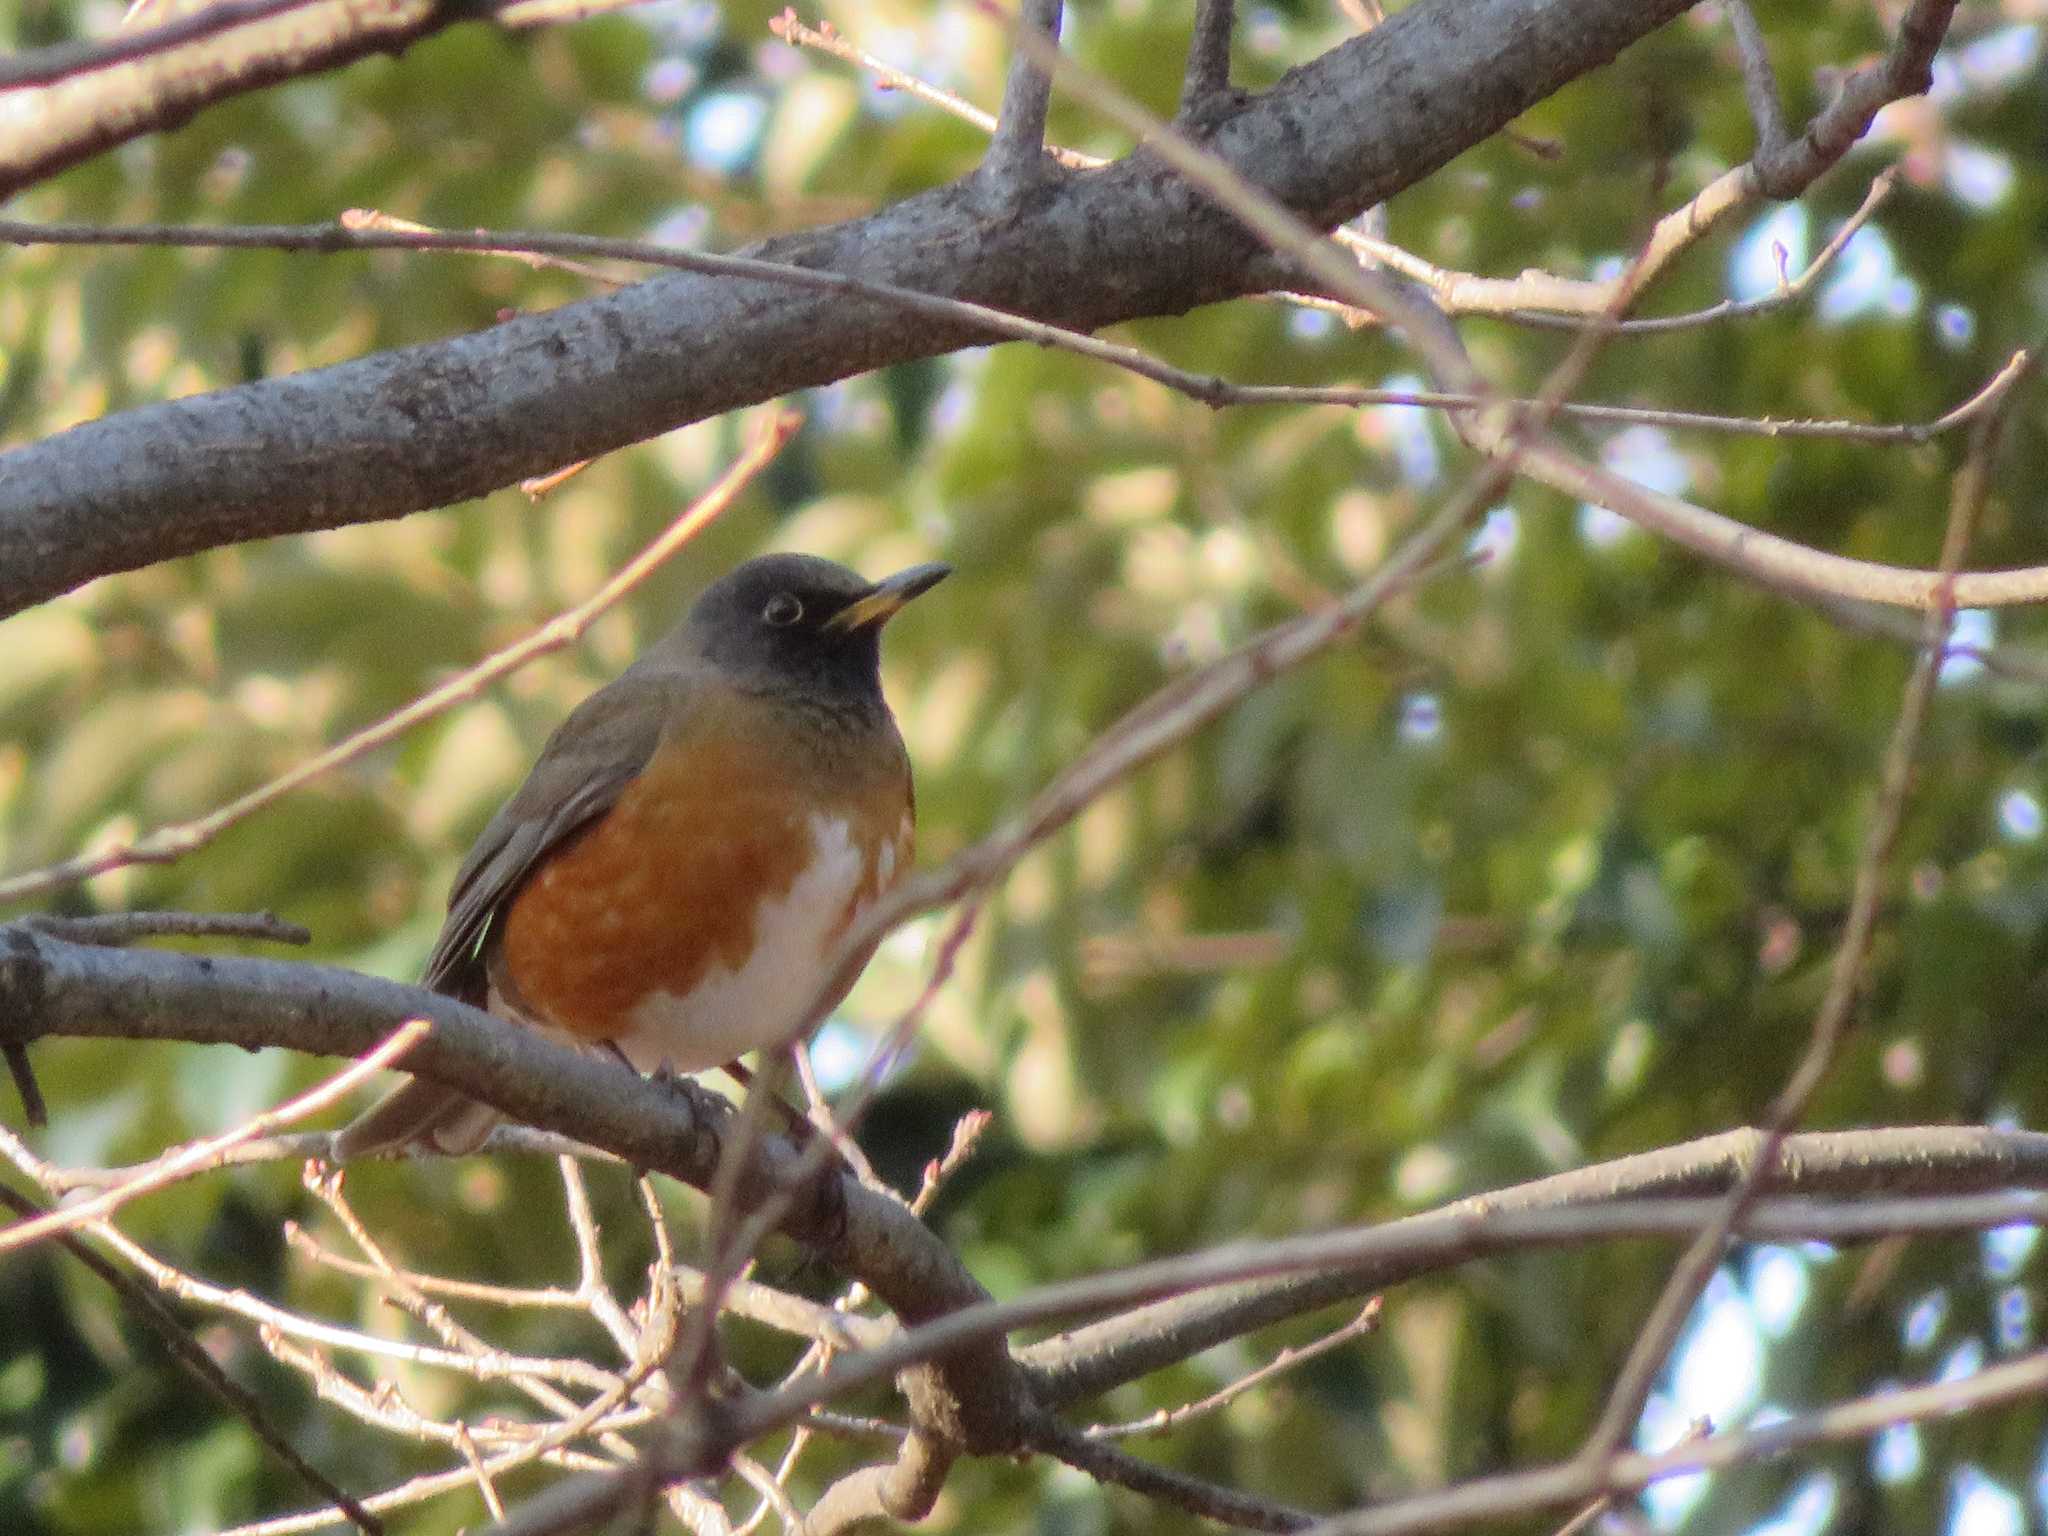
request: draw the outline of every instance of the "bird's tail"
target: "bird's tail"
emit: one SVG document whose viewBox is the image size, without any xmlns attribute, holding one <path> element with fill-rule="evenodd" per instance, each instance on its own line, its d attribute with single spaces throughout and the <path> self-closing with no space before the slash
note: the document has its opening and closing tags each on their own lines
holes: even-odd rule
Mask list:
<svg viewBox="0 0 2048 1536">
<path fill-rule="evenodd" d="M 451 1156 L 475 1152 L 503 1117 L 499 1111 L 440 1084 L 415 1078 L 399 1086 L 335 1135 L 331 1152 L 335 1161 L 344 1161 L 402 1147 L 424 1145 Z"/>
</svg>

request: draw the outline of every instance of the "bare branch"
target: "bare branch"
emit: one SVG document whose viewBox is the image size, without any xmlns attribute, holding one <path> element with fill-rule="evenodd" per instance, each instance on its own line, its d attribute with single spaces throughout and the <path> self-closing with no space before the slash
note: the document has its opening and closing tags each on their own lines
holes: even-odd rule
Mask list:
<svg viewBox="0 0 2048 1536">
<path fill-rule="evenodd" d="M 920 1188 L 911 1202 L 911 1209 L 921 1216 L 925 1215 L 945 1184 L 972 1156 L 982 1137 L 993 1123 L 994 1117 L 990 1111 L 976 1109 L 969 1111 L 956 1123 L 946 1153 L 939 1159 L 928 1162 L 922 1174 Z"/>
<path fill-rule="evenodd" d="M 1722 9 L 1734 34 L 1740 61 L 1745 98 L 1757 136 L 1755 159 L 1768 159 L 1781 155 L 1789 137 L 1773 71 L 1763 34 L 1746 0 L 1722 0 Z"/>
<path fill-rule="evenodd" d="M 1926 91 L 1932 80 L 1932 60 L 1953 19 L 1958 0 L 1913 0 L 1900 22 L 1896 43 L 1883 59 L 1852 73 L 1840 83 L 1831 102 L 1799 134 L 1775 153 L 1760 153 L 1753 162 L 1758 187 L 1766 197 L 1783 198 L 1796 195 L 1836 163 L 1867 130 L 1878 111 L 1893 101 Z"/>
<path fill-rule="evenodd" d="M 1338 1302 L 1383 1290 L 1440 1267 L 1434 1258 L 1419 1268 L 1405 1260 L 1374 1258 L 1289 1278 L 1234 1285 L 1151 1304 L 1019 1350 L 1039 1398 L 1054 1407 L 1076 1402 L 1186 1359 L 1231 1337 Z M 1951 1128 L 1795 1134 L 1786 1143 L 1769 1186 L 1774 1195 L 1850 1197 L 1875 1194 L 1971 1196 L 2018 1185 L 2048 1190 L 2048 1135 Z M 1726 1133 L 1477 1196 L 1381 1227 L 1388 1236 L 1429 1234 L 1442 1222 L 1594 1207 L 1604 1202 L 1701 1197 L 1727 1190 L 1752 1163 L 1762 1133 L 1749 1130 Z M 2000 1206 L 2016 1217 L 2020 1207 Z"/>
<path fill-rule="evenodd" d="M 996 131 L 996 116 L 926 80 L 904 72 L 854 44 L 825 19 L 815 28 L 806 25 L 790 7 L 768 23 L 771 33 L 791 46 L 810 48 L 841 59 L 873 74 L 882 90 L 903 92 L 969 123 L 990 135 Z M 1091 169 L 1107 163 L 1105 158 L 1047 144 L 1044 151 L 1068 169 Z"/>
<path fill-rule="evenodd" d="M 1184 119 L 1214 108 L 1228 97 L 1230 86 L 1230 48 L 1234 25 L 1234 0 L 1197 0 L 1193 28 L 1183 81 L 1179 113 Z"/>
<path fill-rule="evenodd" d="M 85 916 L 33 915 L 21 920 L 38 931 L 76 944 L 121 945 L 141 938 L 162 937 L 209 938 L 237 938 L 299 946 L 310 944 L 313 937 L 308 929 L 267 912 L 245 913 L 216 913 L 131 911 Z"/>
<path fill-rule="evenodd" d="M 981 173 L 1003 203 L 1013 206 L 1046 178 L 1051 166 L 1045 151 L 1045 131 L 1052 87 L 1051 74 L 1034 50 L 1020 45 L 1012 59 L 1001 107 Z M 1021 0 L 1016 27 L 1057 51 L 1063 0 Z"/>
<path fill-rule="evenodd" d="M 1293 404 L 1392 405 L 1454 410 L 1492 402 L 1526 409 L 1538 403 L 1530 398 L 1441 390 L 1401 390 L 1322 386 L 1244 385 L 1175 367 L 1139 349 L 974 304 L 808 269 L 686 251 L 651 242 L 526 231 L 443 231 L 403 221 L 360 222 L 345 215 L 339 225 L 225 226 L 36 224 L 0 220 L 0 242 L 22 245 L 127 245 L 312 251 L 397 249 L 558 259 L 550 253 L 570 251 L 689 271 L 724 272 L 873 298 L 911 313 L 976 326 L 996 335 L 1070 352 L 1118 367 L 1214 407 Z M 1965 401 L 1932 421 L 1890 424 L 1834 419 L 1743 417 L 1671 409 L 1560 402 L 1556 414 L 1587 421 L 1782 437 L 1820 437 L 1879 443 L 1919 444 L 1957 429 L 1987 408 L 2021 373 L 2027 353 L 2017 353 Z M 1617 322 L 1617 334 L 1762 312 L 1805 294 L 1891 184 L 1888 174 L 1877 179 L 1865 204 L 1782 293 L 1678 316 Z M 1612 305 L 1618 283 L 1582 284 L 1563 315 L 1520 315 L 1581 332 L 1588 317 Z M 1490 301 L 1464 302 L 1463 289 L 1453 290 L 1457 308 L 1492 313 Z M 1407 274 L 1416 262 L 1388 263 Z M 1396 249 L 1374 241 L 1372 253 Z"/>
<path fill-rule="evenodd" d="M 0 456 L 0 614 L 100 575 L 227 542 L 359 523 L 462 500 L 753 401 L 986 339 L 982 330 L 848 302 L 844 292 L 677 274 L 437 343 L 124 411 Z M 1545 0 L 1428 0 L 1295 70 L 1278 87 L 1234 108 L 1210 129 L 1207 144 L 1311 224 L 1332 225 L 1416 181 L 1565 83 L 1687 8 L 1689 0 L 1584 0 L 1565 11 Z M 749 255 L 972 301 L 1082 332 L 1138 315 L 1172 313 L 1271 285 L 1252 242 L 1209 196 L 1143 155 L 1090 175 L 1059 178 L 1011 218 L 991 220 L 969 185 L 938 188 L 860 220 L 768 241 Z M 1460 85 L 1484 72 L 1484 93 Z"/>
<path fill-rule="evenodd" d="M 268 1452 L 366 1536 L 382 1536 L 384 1525 L 356 1498 L 306 1461 L 275 1424 L 254 1394 L 226 1374 L 183 1325 L 155 1296 L 69 1231 L 55 1233 L 56 1243 L 115 1292 L 125 1307 L 155 1333 L 177 1363 L 245 1423 Z M 36 1219 L 51 1214 L 14 1189 L 0 1183 L 0 1202 L 25 1219 Z"/>
<path fill-rule="evenodd" d="M 1828 987 L 1815 1019 L 1810 1043 L 1771 1109 L 1757 1157 L 1730 1191 L 1719 1218 L 1695 1240 L 1669 1279 L 1615 1383 L 1582 1454 L 1595 1460 L 1611 1457 L 1630 1435 L 1681 1328 L 1721 1262 L 1726 1244 L 1769 1179 L 1784 1143 L 1831 1068 L 1860 990 L 1883 892 L 1884 873 L 1902 822 L 1916 748 L 1929 711 L 1956 605 L 1949 590 L 1926 615 L 1922 650 L 1909 677 L 1882 768 L 1880 787 L 1855 875 L 1848 919 L 1832 962 Z M 1943 572 L 1951 583 L 1964 558 L 1985 496 L 2003 417 L 1994 413 L 1981 423 L 1955 485 L 1941 557 Z"/>
<path fill-rule="evenodd" d="M 0 90 L 43 85 L 208 38 L 248 22 L 261 20 L 312 4 L 316 0 L 217 0 L 211 5 L 156 26 L 111 37 L 34 49 L 0 60 Z"/>
<path fill-rule="evenodd" d="M 321 1084 L 272 1110 L 260 1113 L 220 1136 L 193 1142 L 160 1160 L 153 1171 L 53 1214 L 0 1229 L 0 1255 L 62 1232 L 73 1232 L 104 1219 L 122 1205 L 142 1195 L 219 1166 L 221 1154 L 238 1143 L 268 1134 L 319 1112 L 342 1099 L 368 1079 L 400 1059 L 425 1036 L 430 1027 L 425 1020 L 408 1021 L 363 1058 Z"/>
<path fill-rule="evenodd" d="M 892 1461 L 858 1470 L 838 1480 L 820 1496 L 809 1515 L 810 1536 L 835 1536 L 869 1519 L 882 1518 L 908 1522 L 920 1521 L 931 1514 L 955 1456 L 913 1432 Z"/>
<path fill-rule="evenodd" d="M 524 11 L 518 0 L 487 0 L 460 5 L 411 0 L 368 6 L 337 0 L 233 0 L 130 37 L 30 55 L 16 62 L 13 85 L 25 87 L 0 96 L 0 199 L 121 143 L 181 123 L 206 106 L 286 80 L 323 72 L 375 54 L 394 53 L 457 22 L 496 14 L 508 23 L 551 19 L 542 11 Z M 586 0 L 585 11 L 617 6 Z"/>
<path fill-rule="evenodd" d="M 1091 1440 L 1162 1434 L 1217 1411 L 1248 1391 L 1375 1330 L 1381 1309 L 1380 1299 L 1374 1296 L 1350 1321 L 1305 1345 L 1283 1349 L 1274 1358 L 1205 1397 L 1171 1409 L 1161 1409 L 1139 1420 L 1089 1426 L 1085 1433 Z"/>
<path fill-rule="evenodd" d="M 1890 1389 L 1752 1429 L 1691 1440 L 1663 1454 L 1622 1453 L 1601 1468 L 1576 1462 L 1476 1481 L 1351 1513 L 1311 1526 L 1312 1536 L 1403 1536 L 1409 1532 L 1438 1531 L 1489 1518 L 1526 1515 L 1535 1509 L 1581 1502 L 1611 1490 L 1634 1490 L 1675 1475 L 1760 1462 L 1810 1447 L 1865 1439 L 1893 1425 L 1913 1423 L 2039 1397 L 2048 1387 L 2048 1350 L 1983 1368 L 1973 1376 L 1923 1387 Z"/>
<path fill-rule="evenodd" d="M 1214 1521 L 1245 1529 L 1272 1532 L 1292 1532 L 1306 1529 L 1316 1522 L 1311 1513 L 1274 1500 L 1258 1497 L 1140 1459 L 1107 1442 L 1077 1432 L 1062 1424 L 1048 1421 L 1037 1438 L 1036 1447 L 1103 1482 L 1117 1484 Z"/>
</svg>

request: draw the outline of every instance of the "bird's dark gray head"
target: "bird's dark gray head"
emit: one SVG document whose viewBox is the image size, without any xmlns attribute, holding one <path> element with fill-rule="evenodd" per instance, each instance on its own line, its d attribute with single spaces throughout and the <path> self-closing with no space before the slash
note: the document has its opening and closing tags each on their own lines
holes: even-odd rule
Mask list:
<svg viewBox="0 0 2048 1536">
<path fill-rule="evenodd" d="M 805 694 L 822 700 L 880 701 L 879 638 L 883 626 L 901 607 L 951 573 L 945 564 L 918 565 L 874 584 L 835 562 L 802 554 L 773 554 L 749 560 L 708 587 L 693 606 L 681 634 L 691 653 L 717 666 L 744 689 Z"/>
</svg>

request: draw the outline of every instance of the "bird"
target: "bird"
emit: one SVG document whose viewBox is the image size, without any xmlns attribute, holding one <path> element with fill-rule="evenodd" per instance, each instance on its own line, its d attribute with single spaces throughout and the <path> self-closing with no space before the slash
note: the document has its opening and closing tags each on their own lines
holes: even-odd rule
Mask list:
<svg viewBox="0 0 2048 1536">
<path fill-rule="evenodd" d="M 547 740 L 526 780 L 486 826 L 454 876 L 445 921 L 423 970 L 422 985 L 563 1040 L 612 1052 L 643 1073 L 691 1074 L 730 1064 L 747 1051 L 780 1045 L 824 985 L 838 946 L 863 913 L 909 870 L 914 847 L 914 795 L 909 758 L 879 681 L 880 631 L 905 605 L 951 574 L 947 564 L 918 564 L 876 583 L 819 556 L 780 552 L 750 559 L 706 587 L 681 622 L 575 709 Z M 334 1155 L 343 1160 L 401 1146 L 474 1152 L 502 1116 L 454 1089 L 414 1077 L 335 1134 Z"/>
</svg>

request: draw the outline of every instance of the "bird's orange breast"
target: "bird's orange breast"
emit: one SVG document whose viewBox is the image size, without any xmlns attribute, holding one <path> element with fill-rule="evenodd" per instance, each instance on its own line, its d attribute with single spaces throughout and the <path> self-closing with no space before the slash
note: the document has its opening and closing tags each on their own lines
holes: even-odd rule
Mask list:
<svg viewBox="0 0 2048 1536">
<path fill-rule="evenodd" d="M 801 978 L 818 970 L 818 950 L 834 948 L 858 910 L 907 869 L 910 859 L 910 779 L 897 747 L 892 771 L 855 784 L 811 782 L 782 740 L 701 733 L 688 743 L 665 743 L 606 813 L 549 854 L 511 900 L 500 931 L 494 968 L 524 1013 L 592 1041 L 620 1040 L 646 1030 L 644 1004 L 715 997 L 738 976 Z M 685 1071 L 718 1064 L 738 1049 L 701 1064 L 687 1042 L 663 1042 L 657 1053 Z M 829 879 L 805 878 L 828 847 L 839 861 Z M 750 1027 L 771 1032 L 795 1021 L 765 1017 Z M 834 909 L 790 913 L 803 902 L 829 902 Z M 749 1021 L 714 1023 L 713 1031 L 745 1031 Z M 763 944 L 792 952 L 756 954 Z"/>
</svg>

